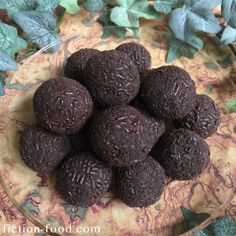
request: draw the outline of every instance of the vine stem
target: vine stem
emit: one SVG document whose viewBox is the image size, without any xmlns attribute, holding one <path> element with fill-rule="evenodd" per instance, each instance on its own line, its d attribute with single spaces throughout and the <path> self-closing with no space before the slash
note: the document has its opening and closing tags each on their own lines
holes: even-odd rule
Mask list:
<svg viewBox="0 0 236 236">
<path fill-rule="evenodd" d="M 235 196 L 236 192 L 236 188 L 235 185 L 232 192 L 229 196 L 224 203 L 220 206 L 218 210 L 211 214 L 211 216 L 200 224 L 194 228 L 185 233 L 180 235 L 181 236 L 191 236 L 195 234 L 204 229 L 211 224 L 212 221 L 219 217 L 223 215 L 223 213 L 228 206 L 228 204 L 232 201 Z"/>
</svg>

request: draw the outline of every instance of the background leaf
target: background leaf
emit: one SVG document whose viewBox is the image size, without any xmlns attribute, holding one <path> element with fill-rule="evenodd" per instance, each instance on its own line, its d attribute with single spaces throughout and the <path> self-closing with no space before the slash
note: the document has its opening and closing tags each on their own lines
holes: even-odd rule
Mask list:
<svg viewBox="0 0 236 236">
<path fill-rule="evenodd" d="M 117 0 L 117 2 L 119 6 L 115 7 L 111 10 L 110 20 L 117 25 L 126 28 L 126 30 L 136 35 L 137 32 L 139 27 L 139 18 L 142 17 L 146 19 L 156 19 L 160 18 L 160 16 L 148 2 L 147 0 Z"/>
<path fill-rule="evenodd" d="M 126 33 L 126 29 L 122 27 L 116 26 L 112 21 L 111 23 L 110 16 L 110 11 L 108 11 L 104 13 L 99 17 L 99 21 L 102 23 L 103 27 L 104 25 L 102 38 L 107 38 L 112 35 L 115 35 L 121 38 L 125 38 Z"/>
<path fill-rule="evenodd" d="M 67 13 L 71 14 L 75 14 L 79 12 L 80 10 L 80 8 L 78 4 L 77 0 L 59 0 L 59 5 L 65 8 Z"/>
<path fill-rule="evenodd" d="M 3 71 L 11 70 L 13 71 L 17 70 L 17 65 L 15 61 L 9 56 L 5 53 L 1 51 L 0 52 L 0 70 Z"/>
<path fill-rule="evenodd" d="M 52 12 L 58 5 L 58 0 L 36 0 L 38 4 L 37 10 L 48 11 Z"/>
<path fill-rule="evenodd" d="M 229 24 L 224 30 L 222 35 L 221 38 L 221 44 L 224 45 L 230 44 L 236 41 L 236 28 L 232 28 Z"/>
<path fill-rule="evenodd" d="M 83 5 L 86 10 L 92 12 L 98 12 L 102 10 L 104 6 L 104 1 L 102 0 L 87 0 Z"/>
<path fill-rule="evenodd" d="M 13 20 L 25 31 L 26 35 L 26 37 L 36 44 L 41 48 L 42 48 L 48 45 L 53 42 L 58 41 L 57 44 L 47 50 L 49 52 L 53 52 L 57 51 L 60 46 L 60 38 L 59 36 L 54 30 L 57 24 L 57 22 L 53 15 L 49 12 L 35 11 L 29 11 L 25 12 L 21 12 L 15 13 L 12 16 Z"/>
<path fill-rule="evenodd" d="M 189 59 L 193 58 L 196 53 L 203 47 L 203 41 L 197 37 L 196 36 L 192 36 L 192 38 L 190 42 L 191 44 L 185 42 L 177 38 L 171 33 L 165 33 L 164 36 L 165 40 L 166 39 L 169 46 L 167 57 L 166 59 L 167 63 L 169 63 L 176 59 L 177 59 L 183 56 L 189 58 Z"/>
<path fill-rule="evenodd" d="M 12 56 L 19 50 L 23 48 L 26 48 L 27 44 L 25 40 L 24 40 L 18 36 L 16 28 L 15 28 L 11 26 L 0 22 L 0 50 L 4 52 L 10 56 Z"/>
<path fill-rule="evenodd" d="M 236 28 L 236 0 L 223 0 L 222 3 L 222 14 L 224 18 L 226 21 L 227 22 L 234 28 Z"/>
<path fill-rule="evenodd" d="M 0 9 L 6 9 L 8 13 L 8 14 L 10 18 L 14 12 L 15 13 L 21 11 L 25 11 L 34 10 L 36 7 L 36 1 L 34 0 L 1 0 L 0 3 Z"/>
<path fill-rule="evenodd" d="M 179 4 L 183 4 L 184 2 L 184 0 L 154 0 L 154 7 L 156 11 L 165 13 L 166 14 L 170 13 L 172 10 L 172 8 Z"/>
<path fill-rule="evenodd" d="M 221 29 L 221 28 L 215 17 L 212 12 L 212 8 L 217 5 L 221 1 L 217 0 L 185 0 L 185 4 L 183 8 L 178 8 L 171 12 L 170 17 L 169 25 L 172 31 L 176 37 L 186 42 L 190 42 L 193 34 L 196 30 L 200 30 L 207 33 L 218 33 Z"/>
</svg>

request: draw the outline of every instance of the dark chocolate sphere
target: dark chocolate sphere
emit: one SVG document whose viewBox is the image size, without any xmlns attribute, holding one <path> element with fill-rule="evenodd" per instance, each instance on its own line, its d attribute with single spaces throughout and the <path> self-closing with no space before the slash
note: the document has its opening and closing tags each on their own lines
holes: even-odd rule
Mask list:
<svg viewBox="0 0 236 236">
<path fill-rule="evenodd" d="M 95 103 L 99 104 L 101 106 L 106 107 L 112 105 L 128 104 L 137 94 L 139 90 L 140 86 L 140 79 L 138 70 L 131 59 L 124 53 L 116 50 L 110 50 L 101 52 L 90 58 L 87 63 L 85 69 L 86 78 L 85 85 L 88 89 L 92 96 Z"/>
<path fill-rule="evenodd" d="M 65 76 L 69 78 L 73 79 L 81 83 L 82 84 L 84 84 L 84 80 L 85 78 L 84 73 L 84 69 L 87 62 L 90 58 L 99 52 L 99 50 L 90 48 L 83 48 L 85 49 L 80 49 L 80 50 L 72 54 L 67 60 L 65 68 Z"/>
<path fill-rule="evenodd" d="M 49 130 L 53 132 L 64 134 L 72 134 L 78 132 L 86 122 L 91 115 L 93 110 L 93 104 L 92 99 L 89 93 L 86 88 L 79 83 L 74 80 L 62 77 L 58 77 L 49 80 L 43 83 L 36 91 L 33 98 L 33 105 L 36 117 L 40 125 Z"/>
<path fill-rule="evenodd" d="M 155 116 L 159 118 L 170 119 L 177 119 L 182 118 L 188 114 L 196 105 L 196 91 L 195 84 L 188 73 L 184 70 L 176 66 L 164 66 L 157 69 L 154 69 L 149 72 L 149 76 L 146 75 L 146 78 L 142 80 L 141 94 L 141 98 L 147 110 Z"/>
<path fill-rule="evenodd" d="M 120 45 L 115 49 L 117 50 L 126 53 L 133 61 L 137 67 L 139 71 L 140 72 L 145 71 L 151 69 L 151 64 L 152 64 L 151 60 L 151 56 L 147 49 L 142 45 L 134 42 L 129 42 L 131 43 L 125 43 Z"/>
<path fill-rule="evenodd" d="M 21 134 L 19 143 L 19 147 L 22 159 L 30 168 L 37 172 L 44 173 L 50 172 L 52 170 L 63 160 L 70 151 L 71 147 L 70 141 L 68 137 L 63 135 L 52 133 L 44 129 L 37 124 L 34 124 L 27 127 Z"/>
<path fill-rule="evenodd" d="M 159 154 L 155 157 L 161 164 L 165 170 L 166 174 L 174 179 L 181 180 L 189 180 L 194 178 L 200 175 L 206 168 L 210 162 L 210 152 L 209 147 L 203 138 L 202 138 L 196 133 L 186 129 L 177 129 L 172 132 L 168 134 L 164 135 L 159 144 Z"/>
<path fill-rule="evenodd" d="M 77 154 L 66 159 L 60 166 L 57 173 L 56 186 L 57 190 L 66 201 L 72 204 L 77 205 L 81 207 L 88 207 L 98 202 L 101 197 L 106 193 L 111 182 L 112 173 L 110 168 L 108 168 L 105 164 L 98 160 L 92 155 L 88 153 L 83 153 L 81 154 Z"/>
<path fill-rule="evenodd" d="M 219 109 L 217 105 L 209 96 L 205 95 L 198 95 L 197 98 L 197 103 L 194 109 L 189 113 L 182 119 L 180 120 L 176 120 L 175 123 L 177 127 L 184 128 L 191 130 L 199 134 L 201 137 L 206 138 L 210 136 L 216 132 L 218 127 L 219 127 L 221 119 L 220 117 L 220 113 Z"/>
<path fill-rule="evenodd" d="M 165 130 L 165 126 L 163 121 L 158 121 L 152 118 L 146 116 L 136 109 L 127 105 L 116 105 L 118 106 L 110 107 L 93 119 L 92 122 L 90 134 L 90 143 L 95 152 L 105 161 L 112 166 L 126 166 L 143 160 L 147 155 L 153 146 L 164 132 Z"/>
<path fill-rule="evenodd" d="M 119 167 L 116 175 L 117 185 L 117 190 L 118 194 L 125 204 L 131 207 L 147 207 L 155 203 L 163 192 L 165 184 L 165 180 L 164 169 L 152 158 L 149 156 L 144 160 L 140 162 L 127 167 Z"/>
</svg>

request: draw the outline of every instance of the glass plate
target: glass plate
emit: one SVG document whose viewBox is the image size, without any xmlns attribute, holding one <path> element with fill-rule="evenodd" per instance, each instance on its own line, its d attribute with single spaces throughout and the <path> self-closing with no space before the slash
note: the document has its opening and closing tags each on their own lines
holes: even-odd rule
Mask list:
<svg viewBox="0 0 236 236">
<path fill-rule="evenodd" d="M 206 93 L 216 101 L 221 109 L 222 115 L 222 123 L 216 134 L 206 140 L 211 147 L 211 165 L 201 176 L 191 181 L 175 181 L 168 184 L 159 201 L 147 208 L 130 208 L 114 197 L 109 193 L 97 204 L 87 209 L 75 207 L 64 202 L 56 193 L 54 187 L 54 173 L 48 176 L 36 174 L 22 162 L 18 149 L 19 133 L 26 125 L 35 122 L 32 106 L 32 97 L 37 87 L 44 81 L 57 75 L 63 75 L 63 67 L 68 56 L 81 48 L 95 48 L 101 50 L 113 49 L 122 43 L 133 41 L 143 44 L 151 53 L 153 64 L 153 68 L 166 65 L 167 46 L 163 38 L 163 32 L 150 29 L 141 29 L 140 39 L 130 37 L 123 39 L 112 37 L 105 39 L 101 39 L 102 31 L 101 27 L 95 30 L 83 32 L 63 37 L 61 46 L 59 51 L 53 54 L 43 54 L 44 49 L 29 58 L 19 67 L 19 71 L 9 74 L 7 80 L 6 95 L 0 99 L 0 170 L 1 182 L 6 192 L 14 203 L 30 221 L 38 226 L 43 227 L 48 224 L 56 227 L 61 226 L 66 227 L 71 225 L 75 231 L 78 226 L 95 227 L 100 227 L 101 235 L 177 235 L 183 232 L 182 217 L 180 206 L 184 206 L 196 212 L 207 212 L 211 213 L 217 211 L 232 193 L 235 179 L 235 158 L 236 148 L 233 136 L 233 114 L 229 114 L 224 111 L 224 104 L 231 95 L 227 91 L 223 91 L 220 85 L 224 83 L 223 72 L 217 63 L 213 61 L 205 53 L 198 53 L 195 58 L 191 60 L 184 58 L 174 61 L 173 64 L 181 67 L 188 71 L 196 83 L 198 94 Z M 235 211 L 235 205 L 229 203 L 227 211 L 230 215 Z M 89 235 L 96 235 L 91 231 Z M 81 235 L 81 232 L 73 235 Z"/>
</svg>

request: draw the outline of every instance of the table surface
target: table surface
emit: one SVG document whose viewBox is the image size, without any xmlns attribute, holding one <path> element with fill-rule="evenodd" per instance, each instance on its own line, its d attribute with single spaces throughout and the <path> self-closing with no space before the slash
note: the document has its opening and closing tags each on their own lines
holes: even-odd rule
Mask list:
<svg viewBox="0 0 236 236">
<path fill-rule="evenodd" d="M 204 86 L 199 88 L 198 92 L 206 92 L 217 101 L 222 112 L 222 123 L 217 133 L 206 141 L 214 147 L 213 153 L 218 161 L 214 162 L 208 170 L 215 179 L 212 185 L 205 186 L 197 181 L 192 182 L 186 181 L 179 183 L 177 188 L 175 184 L 170 184 L 164 195 L 156 205 L 151 209 L 131 209 L 126 207 L 121 203 L 115 203 L 120 205 L 118 212 L 112 207 L 112 201 L 104 201 L 102 205 L 94 206 L 88 209 L 85 216 L 83 210 L 74 214 L 75 217 L 72 223 L 84 226 L 91 225 L 104 225 L 104 231 L 102 235 L 174 235 L 178 233 L 181 228 L 182 217 L 178 205 L 184 205 L 192 209 L 196 209 L 196 200 L 195 198 L 193 206 L 188 198 L 189 193 L 197 188 L 201 188 L 204 193 L 204 204 L 199 203 L 196 211 L 212 213 L 217 210 L 227 197 L 231 193 L 236 180 L 236 161 L 232 159 L 236 157 L 236 114 L 228 112 L 224 104 L 228 101 L 236 98 L 236 59 L 228 47 L 219 47 L 214 39 L 208 38 L 206 45 L 204 49 L 210 59 L 206 67 L 215 66 L 210 63 L 215 60 L 223 70 L 223 78 L 209 82 L 207 78 L 201 78 L 200 84 L 204 84 Z M 28 83 L 31 78 L 20 77 L 18 72 L 8 74 L 7 82 L 6 95 L 0 98 L 0 155 L 3 155 L 4 143 L 1 143 L 1 136 L 5 135 L 6 130 L 10 129 L 12 124 L 7 123 L 8 110 L 10 110 L 18 96 L 22 96 L 24 92 L 22 89 Z M 72 16 L 66 14 L 60 27 L 61 35 L 67 35 L 77 32 L 85 32 L 91 36 L 91 41 L 100 38 L 102 33 L 100 26 L 96 21 L 96 16 L 82 10 L 79 14 Z M 11 224 L 17 226 L 34 226 L 16 207 L 14 203 L 9 199 L 8 194 L 0 184 L 0 235 L 13 235 L 9 233 L 3 234 L 3 228 L 4 224 Z M 142 21 L 141 25 L 143 29 L 149 29 L 166 30 L 165 23 L 158 21 Z M 236 219 L 236 197 L 228 205 L 224 213 Z M 38 199 L 36 195 L 31 198 L 31 204 L 38 204 Z M 29 198 L 24 197 L 19 205 L 28 204 Z M 45 63 L 51 56 L 46 54 L 42 59 L 41 63 Z M 7 178 L 7 173 L 0 171 L 3 179 Z M 172 218 L 165 220 L 165 214 L 170 215 L 172 214 Z M 23 125 L 15 122 L 12 127 L 17 127 Z M 12 185 L 8 183 L 7 188 L 11 190 Z M 157 217 L 152 217 L 154 210 Z M 194 64 L 196 59 L 188 62 Z M 85 43 L 89 48 L 90 41 Z M 201 60 L 199 54 L 196 60 Z M 222 147 L 228 152 L 222 152 Z M 97 217 L 102 213 L 104 217 Z M 184 191 L 187 196 L 182 196 Z M 53 213 L 49 217 L 54 218 Z M 10 162 L 5 164 L 11 166 Z M 132 218 L 135 214 L 136 220 Z M 71 221 L 71 216 L 67 223 Z M 19 84 L 23 85 L 20 89 Z M 156 231 L 152 232 L 155 227 Z M 126 220 L 130 217 L 130 221 Z M 176 226 L 180 223 L 180 227 Z"/>
</svg>

